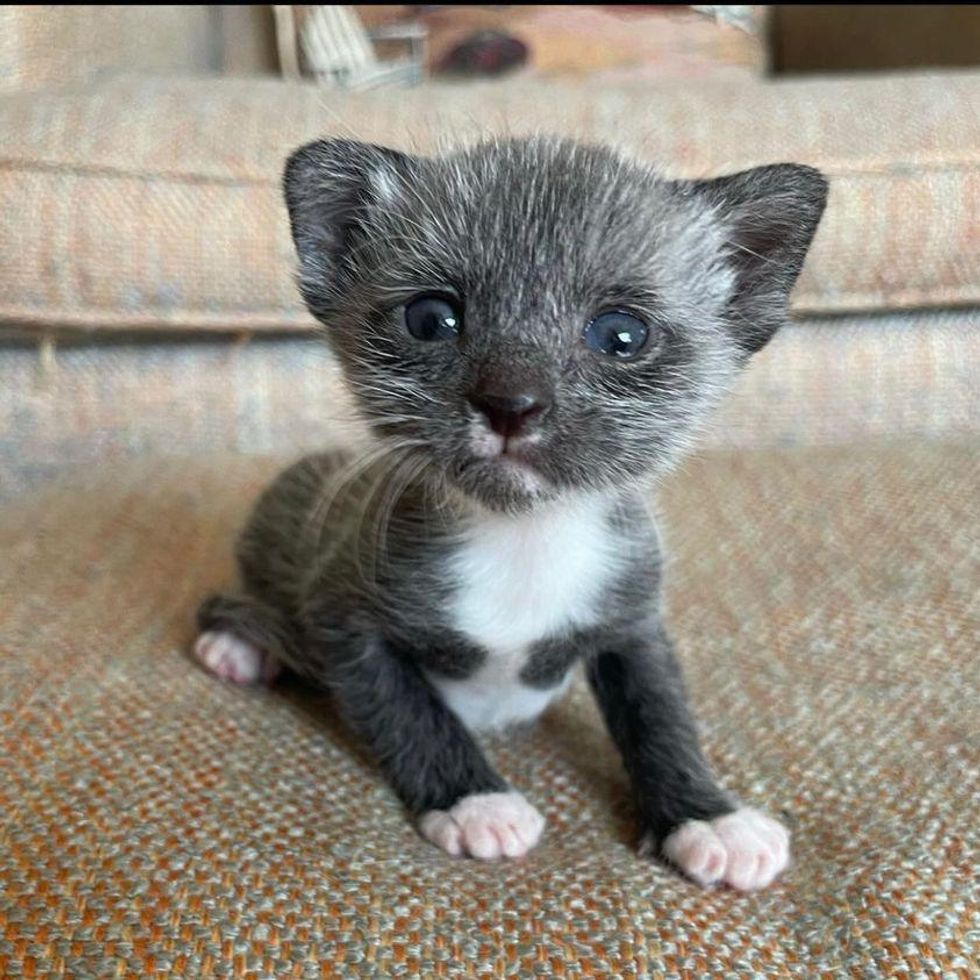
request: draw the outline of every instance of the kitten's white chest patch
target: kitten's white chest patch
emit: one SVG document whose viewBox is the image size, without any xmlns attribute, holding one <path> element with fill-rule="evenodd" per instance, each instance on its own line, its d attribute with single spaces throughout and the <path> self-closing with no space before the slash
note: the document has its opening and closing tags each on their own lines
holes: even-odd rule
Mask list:
<svg viewBox="0 0 980 980">
<path fill-rule="evenodd" d="M 488 514 L 473 521 L 464 543 L 454 557 L 452 571 L 457 587 L 452 617 L 454 627 L 497 657 L 512 655 L 541 639 L 594 621 L 600 597 L 612 571 L 613 559 L 607 519 L 608 503 L 599 497 L 571 503 L 556 504 L 519 516 Z"/>
<path fill-rule="evenodd" d="M 489 653 L 486 662 L 470 679 L 450 680 L 431 678 L 449 704 L 472 729 L 497 728 L 537 716 L 564 688 L 564 684 L 550 690 L 531 689 L 518 679 L 534 643 L 595 622 L 603 593 L 615 568 L 614 548 L 607 522 L 609 503 L 598 497 L 555 504 L 518 517 L 490 514 L 474 519 L 452 564 L 451 572 L 457 587 L 450 614 L 453 627 Z"/>
</svg>

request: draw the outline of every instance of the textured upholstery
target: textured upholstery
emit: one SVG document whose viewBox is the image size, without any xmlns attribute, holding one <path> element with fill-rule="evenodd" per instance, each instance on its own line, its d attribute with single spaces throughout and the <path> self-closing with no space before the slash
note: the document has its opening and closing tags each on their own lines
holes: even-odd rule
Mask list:
<svg viewBox="0 0 980 980">
<path fill-rule="evenodd" d="M 663 507 L 674 557 L 669 573 L 669 609 L 711 757 L 732 788 L 784 816 L 795 832 L 795 864 L 773 889 L 753 896 L 700 890 L 636 855 L 632 814 L 621 764 L 581 686 L 527 737 L 491 746 L 500 767 L 546 814 L 544 843 L 523 862 L 485 865 L 446 858 L 417 837 L 364 751 L 338 724 L 325 700 L 296 687 L 238 690 L 207 677 L 185 657 L 195 603 L 205 590 L 228 582 L 231 535 L 273 464 L 239 458 L 161 459 L 88 471 L 0 513 L 0 883 L 0 975 L 317 977 L 610 976 L 973 977 L 980 964 L 977 731 L 980 562 L 980 461 L 975 443 L 713 454 L 690 464 L 667 485 Z"/>
<path fill-rule="evenodd" d="M 290 280 L 292 254 L 278 180 L 285 153 L 302 141 L 330 133 L 427 149 L 450 133 L 464 137 L 486 131 L 563 133 L 616 144 L 679 175 L 706 175 L 766 162 L 791 159 L 820 166 L 833 178 L 830 205 L 795 296 L 798 309 L 815 312 L 980 304 L 980 74 L 948 74 L 737 84 L 714 81 L 593 88 L 587 84 L 517 82 L 425 87 L 397 93 L 342 94 L 304 85 L 255 80 L 179 81 L 137 77 L 82 90 L 7 95 L 0 100 L 0 211 L 4 216 L 0 269 L 0 321 L 45 327 L 278 329 L 310 325 Z"/>
</svg>

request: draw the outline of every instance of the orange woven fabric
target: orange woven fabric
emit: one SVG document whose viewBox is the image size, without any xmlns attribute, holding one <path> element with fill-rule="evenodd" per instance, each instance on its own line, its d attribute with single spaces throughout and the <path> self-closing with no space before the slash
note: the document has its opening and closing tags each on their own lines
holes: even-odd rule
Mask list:
<svg viewBox="0 0 980 980">
<path fill-rule="evenodd" d="M 208 677 L 185 657 L 195 603 L 207 589 L 227 583 L 231 534 L 275 463 L 243 458 L 158 459 L 85 472 L 0 513 L 0 974 L 7 976 L 465 977 L 976 976 L 980 963 L 976 805 L 980 550 L 980 455 L 969 445 L 902 445 L 705 455 L 671 479 L 663 498 L 670 548 L 669 609 L 711 757 L 731 787 L 784 817 L 794 829 L 795 865 L 774 888 L 754 896 L 701 890 L 635 854 L 634 827 L 622 767 L 581 685 L 526 738 L 490 747 L 500 767 L 549 819 L 543 844 L 524 862 L 492 864 L 450 860 L 417 837 L 369 758 L 334 719 L 327 700 L 298 688 L 236 689 Z"/>
</svg>

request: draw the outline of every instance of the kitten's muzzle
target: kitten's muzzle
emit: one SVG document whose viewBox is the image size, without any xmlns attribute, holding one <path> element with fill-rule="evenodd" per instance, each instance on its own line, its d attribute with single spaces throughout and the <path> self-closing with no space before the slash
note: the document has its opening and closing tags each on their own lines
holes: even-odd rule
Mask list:
<svg viewBox="0 0 980 980">
<path fill-rule="evenodd" d="M 551 406 L 551 400 L 541 393 L 523 392 L 496 392 L 475 391 L 468 393 L 467 400 L 485 419 L 492 431 L 507 439 L 524 434 L 545 415 Z"/>
</svg>

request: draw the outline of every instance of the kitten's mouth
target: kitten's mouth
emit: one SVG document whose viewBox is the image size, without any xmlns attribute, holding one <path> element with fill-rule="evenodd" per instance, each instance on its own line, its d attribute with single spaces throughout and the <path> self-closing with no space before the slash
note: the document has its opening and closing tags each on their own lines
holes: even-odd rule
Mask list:
<svg viewBox="0 0 980 980">
<path fill-rule="evenodd" d="M 509 467 L 522 468 L 533 471 L 539 469 L 535 464 L 535 447 L 540 440 L 539 437 L 522 435 L 512 436 L 504 436 L 491 432 L 483 431 L 473 436 L 471 443 L 471 449 L 477 459 L 497 463 Z"/>
<path fill-rule="evenodd" d="M 486 434 L 471 441 L 466 457 L 460 460 L 456 470 L 458 483 L 464 492 L 492 505 L 499 503 L 509 506 L 521 506 L 546 494 L 551 485 L 536 457 L 535 446 L 536 440 L 523 437 L 505 439 L 497 435 Z"/>
<path fill-rule="evenodd" d="M 529 452 L 524 447 L 512 447 L 504 446 L 498 452 L 491 454 L 477 453 L 463 460 L 457 469 L 461 473 L 479 469 L 489 472 L 522 472 L 535 475 L 539 472 Z"/>
<path fill-rule="evenodd" d="M 517 475 L 523 474 L 540 480 L 540 467 L 536 464 L 533 446 L 525 437 L 513 438 L 502 438 L 498 437 L 499 445 L 489 452 L 484 451 L 478 454 L 482 459 L 499 470 Z"/>
<path fill-rule="evenodd" d="M 529 453 L 525 440 L 518 440 L 505 438 L 497 457 L 502 463 L 525 467 L 529 469 L 535 469 Z"/>
</svg>

